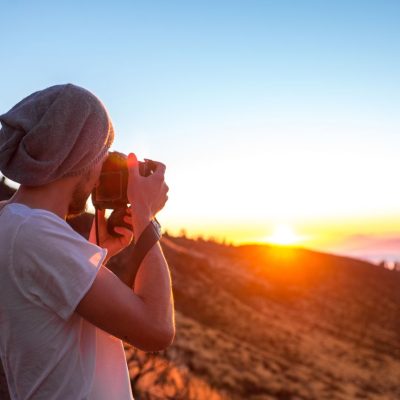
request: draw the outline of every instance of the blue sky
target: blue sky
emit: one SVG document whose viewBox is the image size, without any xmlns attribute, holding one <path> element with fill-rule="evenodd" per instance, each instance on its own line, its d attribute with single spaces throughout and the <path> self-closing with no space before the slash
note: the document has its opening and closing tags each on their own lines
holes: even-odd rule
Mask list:
<svg viewBox="0 0 400 400">
<path fill-rule="evenodd" d="M 1 1 L 0 43 L 1 47 L 0 112 L 6 111 L 19 100 L 32 92 L 54 84 L 70 82 L 83 86 L 98 95 L 109 110 L 118 134 L 113 149 L 163 161 L 167 164 L 167 181 L 170 187 L 170 200 L 160 216 L 161 221 L 173 231 L 185 227 L 190 233 L 212 233 L 237 240 L 257 240 L 273 231 L 276 224 L 287 223 L 308 234 L 316 235 L 322 224 L 335 232 L 358 234 L 396 233 L 400 227 L 400 188 L 398 176 L 400 140 L 400 1 L 160 1 L 64 1 Z M 355 220 L 349 233 L 349 219 Z M 376 220 L 386 221 L 384 229 Z"/>
</svg>

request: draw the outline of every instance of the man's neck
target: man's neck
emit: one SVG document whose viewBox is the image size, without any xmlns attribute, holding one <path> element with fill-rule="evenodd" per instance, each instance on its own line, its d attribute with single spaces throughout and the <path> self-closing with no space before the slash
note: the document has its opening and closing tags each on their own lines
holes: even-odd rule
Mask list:
<svg viewBox="0 0 400 400">
<path fill-rule="evenodd" d="M 25 205 L 31 208 L 37 208 L 46 210 L 51 212 L 57 215 L 61 218 L 65 220 L 67 216 L 68 208 L 68 204 L 60 199 L 59 195 L 55 199 L 59 201 L 50 201 L 55 197 L 51 197 L 51 194 L 44 191 L 41 192 L 29 189 L 29 190 L 20 187 L 17 191 L 7 202 L 14 203 L 20 203 Z"/>
</svg>

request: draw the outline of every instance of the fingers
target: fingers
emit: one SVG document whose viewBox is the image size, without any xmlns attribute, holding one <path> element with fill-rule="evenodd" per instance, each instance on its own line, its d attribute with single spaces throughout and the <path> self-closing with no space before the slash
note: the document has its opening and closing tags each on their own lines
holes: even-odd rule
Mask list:
<svg viewBox="0 0 400 400">
<path fill-rule="evenodd" d="M 159 175 L 164 175 L 166 170 L 166 165 L 160 162 L 154 161 L 156 164 L 156 169 L 154 173 L 154 174 Z"/>
<path fill-rule="evenodd" d="M 169 191 L 169 189 L 168 185 L 164 182 L 164 184 L 162 190 L 162 194 L 164 198 L 166 198 L 165 202 L 166 201 L 168 200 L 168 195 L 167 195 Z"/>
<path fill-rule="evenodd" d="M 163 208 L 168 200 L 168 196 L 166 196 L 164 201 L 163 206 Z"/>
<path fill-rule="evenodd" d="M 128 169 L 133 171 L 135 176 L 139 176 L 140 175 L 139 170 L 139 162 L 137 159 L 136 155 L 133 153 L 129 153 L 127 159 Z M 152 161 L 156 164 L 156 168 L 153 174 L 157 174 L 164 175 L 166 170 L 166 165 L 158 161 L 150 160 Z M 145 161 L 149 160 L 145 158 Z"/>
<path fill-rule="evenodd" d="M 154 164 L 152 166 L 153 173 L 148 176 L 142 177 L 140 174 L 140 163 L 134 153 L 129 153 L 128 158 L 129 178 L 127 190 L 128 198 L 131 204 L 135 204 L 138 209 L 146 210 L 153 215 L 164 206 L 168 198 L 167 194 L 169 190 L 168 186 L 165 182 L 165 177 L 166 165 L 162 162 L 151 160 L 145 158 L 145 163 L 150 161 Z M 126 213 L 130 218 L 134 213 L 135 209 L 127 208 Z M 124 222 L 132 225 L 132 220 L 129 218 L 124 218 Z"/>
<path fill-rule="evenodd" d="M 117 227 L 114 228 L 114 231 L 119 234 L 123 237 L 119 239 L 121 239 L 128 243 L 130 243 L 133 239 L 133 232 L 130 230 L 126 228 L 117 226 Z"/>
<path fill-rule="evenodd" d="M 121 226 L 115 226 L 114 229 L 115 232 L 122 234 L 125 236 L 129 236 L 133 234 L 132 230 L 129 229 Z"/>
<path fill-rule="evenodd" d="M 132 225 L 132 217 L 127 215 L 126 214 L 123 218 L 123 221 L 127 223 Z"/>
</svg>

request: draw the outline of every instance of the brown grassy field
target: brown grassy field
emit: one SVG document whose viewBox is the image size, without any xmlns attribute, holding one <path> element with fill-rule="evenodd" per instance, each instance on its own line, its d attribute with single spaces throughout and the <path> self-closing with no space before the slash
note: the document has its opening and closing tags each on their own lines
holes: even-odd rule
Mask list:
<svg viewBox="0 0 400 400">
<path fill-rule="evenodd" d="M 232 399 L 400 399 L 399 379 L 400 375 L 400 274 L 361 261 L 299 249 L 265 246 L 250 246 L 230 247 L 208 242 L 169 237 L 163 240 L 163 247 L 171 268 L 177 312 L 177 334 L 174 346 L 192 372 Z"/>
</svg>

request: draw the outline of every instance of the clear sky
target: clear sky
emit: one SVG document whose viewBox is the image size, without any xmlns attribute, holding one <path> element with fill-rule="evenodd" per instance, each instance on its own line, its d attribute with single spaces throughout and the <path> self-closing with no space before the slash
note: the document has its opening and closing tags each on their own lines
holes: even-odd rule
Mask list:
<svg viewBox="0 0 400 400">
<path fill-rule="evenodd" d="M 166 179 L 170 188 L 168 205 L 159 215 L 160 222 L 173 233 L 185 228 L 189 234 L 212 235 L 236 242 L 257 241 L 270 237 L 280 224 L 289 225 L 309 247 L 323 248 L 353 235 L 400 235 L 400 1 L 266 1 L 67 1 L 0 1 L 0 112 L 6 111 L 18 101 L 32 92 L 54 84 L 70 82 L 83 86 L 98 95 L 108 108 L 116 129 L 116 139 L 112 149 L 162 161 L 167 165 Z"/>
</svg>

